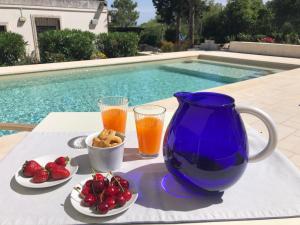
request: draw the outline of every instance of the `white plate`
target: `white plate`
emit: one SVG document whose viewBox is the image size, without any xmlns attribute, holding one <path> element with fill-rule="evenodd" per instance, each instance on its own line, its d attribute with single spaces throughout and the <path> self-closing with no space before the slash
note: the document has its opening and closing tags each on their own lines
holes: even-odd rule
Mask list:
<svg viewBox="0 0 300 225">
<path fill-rule="evenodd" d="M 15 178 L 18 184 L 25 187 L 32 188 L 45 188 L 55 186 L 62 183 L 67 181 L 72 178 L 72 176 L 76 173 L 78 169 L 78 165 L 76 161 L 75 160 L 70 158 L 70 162 L 68 163 L 66 167 L 70 172 L 70 176 L 67 178 L 59 180 L 53 180 L 47 181 L 43 183 L 34 183 L 30 180 L 33 178 L 28 178 L 23 176 L 22 173 L 22 166 L 15 174 Z M 49 162 L 53 162 L 54 160 L 63 155 L 48 155 L 33 159 L 37 162 L 43 167 Z"/>
<path fill-rule="evenodd" d="M 101 214 L 89 207 L 85 207 L 81 205 L 82 199 L 77 191 L 73 189 L 71 193 L 71 203 L 74 208 L 79 212 L 85 215 L 93 217 L 106 217 L 115 215 L 120 213 L 126 210 L 132 206 L 136 201 L 138 197 L 138 193 L 137 193 L 133 183 L 129 181 L 130 185 L 130 188 L 129 188 L 132 192 L 132 196 L 130 200 L 122 207 L 110 210 L 105 214 Z M 81 190 L 87 180 L 91 179 L 93 178 L 89 178 L 82 181 L 73 188 L 81 187 Z M 103 173 L 101 173 L 105 176 L 107 175 Z"/>
</svg>

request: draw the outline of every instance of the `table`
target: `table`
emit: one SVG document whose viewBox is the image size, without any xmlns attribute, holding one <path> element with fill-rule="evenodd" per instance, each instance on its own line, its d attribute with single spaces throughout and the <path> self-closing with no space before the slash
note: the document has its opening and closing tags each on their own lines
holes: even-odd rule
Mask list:
<svg viewBox="0 0 300 225">
<path fill-rule="evenodd" d="M 99 127 L 102 122 L 99 112 L 90 112 L 86 113 L 78 112 L 68 112 L 66 113 L 51 113 L 31 132 L 89 132 L 98 131 Z M 216 222 L 199 223 L 204 225 L 255 225 L 284 225 L 288 224 L 291 225 L 300 225 L 300 218 L 289 218 L 287 219 L 272 219 L 266 220 L 238 221 Z M 135 127 L 133 111 L 128 113 L 127 127 L 127 131 L 135 131 Z M 165 118 L 165 124 L 164 129 L 166 127 L 172 117 L 174 111 L 167 111 Z"/>
</svg>

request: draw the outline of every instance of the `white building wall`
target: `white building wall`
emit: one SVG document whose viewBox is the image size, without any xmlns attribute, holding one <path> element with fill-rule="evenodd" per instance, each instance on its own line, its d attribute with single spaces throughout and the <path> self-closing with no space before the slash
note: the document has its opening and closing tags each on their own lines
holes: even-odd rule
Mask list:
<svg viewBox="0 0 300 225">
<path fill-rule="evenodd" d="M 69 28 L 70 29 L 79 29 L 83 31 L 88 31 L 92 32 L 96 34 L 107 32 L 107 9 L 108 8 L 104 7 L 100 15 L 101 16 L 97 15 L 97 11 L 93 9 L 81 9 L 59 8 L 42 7 L 26 6 L 16 6 L 0 5 L 0 24 L 6 24 L 7 28 L 7 31 L 9 31 L 21 34 L 27 43 L 27 53 L 30 54 L 35 50 L 34 43 L 34 30 L 32 26 L 34 17 L 39 17 L 60 18 L 60 23 L 61 29 Z M 98 24 L 95 26 L 91 26 L 91 20 L 98 17 Z M 23 24 L 18 20 L 21 16 L 21 10 L 23 16 L 27 19 Z"/>
</svg>

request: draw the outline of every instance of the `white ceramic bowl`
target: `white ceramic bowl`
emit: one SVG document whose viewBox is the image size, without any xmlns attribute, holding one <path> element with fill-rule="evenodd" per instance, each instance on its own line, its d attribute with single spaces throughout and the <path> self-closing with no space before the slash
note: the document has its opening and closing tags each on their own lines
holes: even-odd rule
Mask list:
<svg viewBox="0 0 300 225">
<path fill-rule="evenodd" d="M 115 171 L 119 169 L 120 169 L 123 159 L 124 151 L 124 147 L 125 137 L 119 134 L 116 134 L 121 137 L 123 141 L 122 143 L 116 146 L 103 148 L 97 147 L 92 146 L 93 140 L 95 137 L 99 135 L 99 132 L 91 134 L 87 137 L 85 141 L 88 149 L 88 153 L 90 161 L 92 168 L 98 171 L 104 172 Z"/>
</svg>

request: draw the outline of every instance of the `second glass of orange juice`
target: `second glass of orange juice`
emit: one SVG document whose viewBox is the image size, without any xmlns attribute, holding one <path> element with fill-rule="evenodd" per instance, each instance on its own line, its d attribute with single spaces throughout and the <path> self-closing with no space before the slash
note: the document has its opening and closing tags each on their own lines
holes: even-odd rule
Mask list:
<svg viewBox="0 0 300 225">
<path fill-rule="evenodd" d="M 111 129 L 121 133 L 125 134 L 127 115 L 128 104 L 128 100 L 126 97 L 118 96 L 109 96 L 107 97 L 101 97 L 98 103 L 101 111 L 102 116 L 103 126 L 106 129 Z"/>
<path fill-rule="evenodd" d="M 138 106 L 134 108 L 135 120 L 139 147 L 139 151 L 140 155 L 144 158 L 153 158 L 158 156 L 160 148 L 162 136 L 164 117 L 166 109 L 164 107 L 153 105 L 146 105 L 142 106 Z"/>
</svg>

